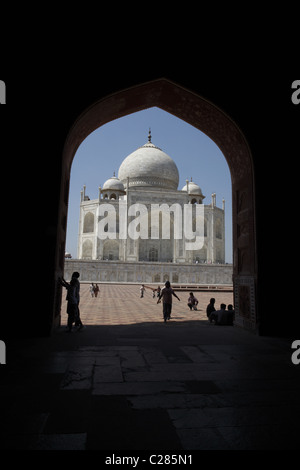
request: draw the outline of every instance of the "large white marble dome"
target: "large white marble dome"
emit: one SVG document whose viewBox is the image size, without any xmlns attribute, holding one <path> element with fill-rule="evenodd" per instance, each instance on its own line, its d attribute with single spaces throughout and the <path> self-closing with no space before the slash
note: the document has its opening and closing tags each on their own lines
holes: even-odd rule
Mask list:
<svg viewBox="0 0 300 470">
<path fill-rule="evenodd" d="M 148 142 L 144 145 L 140 147 L 125 158 L 119 169 L 118 178 L 123 184 L 126 190 L 127 186 L 127 178 L 129 178 L 129 187 L 151 187 L 163 189 L 177 190 L 179 181 L 179 173 L 176 165 L 172 158 L 151 142 L 151 134 L 149 130 Z"/>
</svg>

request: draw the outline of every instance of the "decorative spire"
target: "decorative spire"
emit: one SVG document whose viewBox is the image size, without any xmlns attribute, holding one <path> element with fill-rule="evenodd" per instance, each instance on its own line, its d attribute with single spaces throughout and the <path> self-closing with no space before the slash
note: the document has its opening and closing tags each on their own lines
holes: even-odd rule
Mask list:
<svg viewBox="0 0 300 470">
<path fill-rule="evenodd" d="M 148 140 L 149 143 L 151 143 L 151 129 L 149 126 Z"/>
</svg>

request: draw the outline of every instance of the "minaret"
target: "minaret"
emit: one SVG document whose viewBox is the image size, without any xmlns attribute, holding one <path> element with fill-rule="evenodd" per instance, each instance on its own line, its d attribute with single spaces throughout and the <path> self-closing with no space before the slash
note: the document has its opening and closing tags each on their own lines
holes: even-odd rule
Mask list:
<svg viewBox="0 0 300 470">
<path fill-rule="evenodd" d="M 189 198 L 189 181 L 190 180 L 186 179 L 187 193 L 187 202 L 190 203 Z"/>
</svg>

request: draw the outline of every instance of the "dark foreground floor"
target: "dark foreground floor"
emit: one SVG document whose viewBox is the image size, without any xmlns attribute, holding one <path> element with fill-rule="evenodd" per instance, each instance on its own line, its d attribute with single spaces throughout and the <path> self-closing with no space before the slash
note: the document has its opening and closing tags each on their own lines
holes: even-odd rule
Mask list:
<svg viewBox="0 0 300 470">
<path fill-rule="evenodd" d="M 65 449 L 117 451 L 152 450 L 171 450 L 176 453 L 192 450 L 250 449 L 279 450 L 295 449 L 299 447 L 300 397 L 300 365 L 294 365 L 291 360 L 291 340 L 258 337 L 233 327 L 218 327 L 203 321 L 179 321 L 175 319 L 166 324 L 159 322 L 114 326 L 89 326 L 79 332 L 68 334 L 62 326 L 52 337 L 21 341 L 7 344 L 7 365 L 0 365 L 1 379 L 1 449 L 33 449 L 52 450 Z"/>
</svg>

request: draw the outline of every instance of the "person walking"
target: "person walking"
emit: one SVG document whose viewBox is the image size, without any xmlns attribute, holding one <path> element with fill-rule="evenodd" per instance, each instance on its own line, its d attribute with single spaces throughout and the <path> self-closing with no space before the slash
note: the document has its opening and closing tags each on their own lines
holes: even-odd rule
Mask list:
<svg viewBox="0 0 300 470">
<path fill-rule="evenodd" d="M 171 318 L 172 304 L 172 296 L 175 296 L 180 302 L 180 299 L 176 294 L 174 290 L 172 289 L 169 281 L 166 281 L 165 286 L 161 291 L 158 298 L 157 303 L 157 304 L 160 303 L 162 297 L 163 299 L 163 314 L 164 322 L 165 322 Z"/>
<path fill-rule="evenodd" d="M 91 297 L 94 297 L 94 285 L 92 282 L 89 287 L 89 292 L 90 290 Z"/>
<path fill-rule="evenodd" d="M 96 283 L 94 287 L 94 294 L 96 298 L 97 298 L 99 291 L 100 290 L 98 284 Z"/>
<path fill-rule="evenodd" d="M 145 288 L 143 283 L 140 288 L 140 298 L 143 298 L 144 296 Z"/>
</svg>

